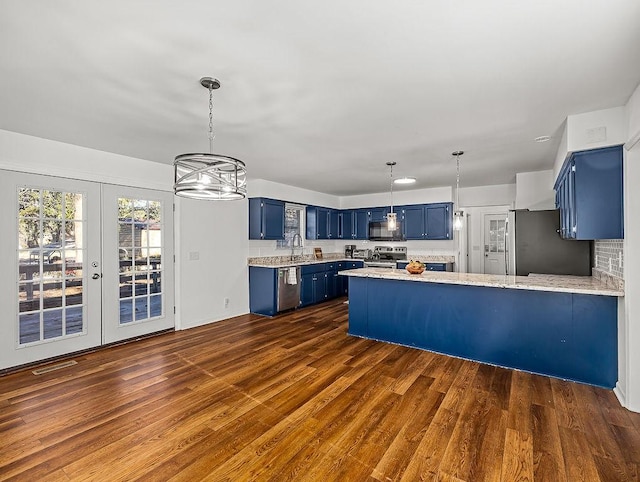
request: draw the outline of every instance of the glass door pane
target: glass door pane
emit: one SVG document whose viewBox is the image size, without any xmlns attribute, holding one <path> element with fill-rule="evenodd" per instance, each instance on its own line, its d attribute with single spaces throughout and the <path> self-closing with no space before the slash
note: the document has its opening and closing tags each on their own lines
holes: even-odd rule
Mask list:
<svg viewBox="0 0 640 482">
<path fill-rule="evenodd" d="M 174 327 L 173 298 L 173 193 L 115 186 L 103 186 L 103 204 L 104 250 L 105 260 L 103 305 L 105 315 L 104 342 L 113 342 Z"/>
<path fill-rule="evenodd" d="M 19 344 L 24 345 L 86 332 L 83 296 L 85 282 L 82 276 L 84 220 L 82 216 L 85 197 L 80 193 L 19 187 L 17 224 L 18 240 L 18 271 L 17 275 L 19 315 L 18 320 Z"/>
<path fill-rule="evenodd" d="M 162 241 L 162 205 L 159 201 L 125 198 L 118 198 L 118 231 L 119 297 L 120 301 L 119 324 L 142 321 L 163 315 L 162 296 L 162 256 L 163 252 Z"/>
</svg>

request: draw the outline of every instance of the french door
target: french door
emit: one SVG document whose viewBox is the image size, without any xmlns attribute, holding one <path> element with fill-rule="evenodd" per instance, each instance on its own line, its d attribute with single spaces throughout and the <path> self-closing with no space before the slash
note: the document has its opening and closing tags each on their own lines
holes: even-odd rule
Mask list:
<svg viewBox="0 0 640 482">
<path fill-rule="evenodd" d="M 3 268 L 0 272 L 0 305 L 2 309 L 0 320 L 0 369 L 37 361 L 172 327 L 174 323 L 173 304 L 173 255 L 172 194 L 89 182 L 0 170 L 0 221 Z"/>
<path fill-rule="evenodd" d="M 173 285 L 174 273 L 173 250 L 173 194 L 164 192 L 110 185 L 103 185 L 103 256 L 106 261 L 103 266 L 103 342 L 110 343 L 174 327 L 174 290 Z"/>
</svg>

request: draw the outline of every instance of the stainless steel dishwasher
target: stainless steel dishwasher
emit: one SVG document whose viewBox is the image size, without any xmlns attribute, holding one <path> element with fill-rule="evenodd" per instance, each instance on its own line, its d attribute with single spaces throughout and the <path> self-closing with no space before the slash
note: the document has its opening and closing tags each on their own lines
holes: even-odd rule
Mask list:
<svg viewBox="0 0 640 482">
<path fill-rule="evenodd" d="M 300 274 L 301 271 L 299 266 L 295 267 L 278 268 L 278 273 L 277 312 L 279 312 L 298 307 L 300 303 L 300 287 L 301 283 Z"/>
</svg>

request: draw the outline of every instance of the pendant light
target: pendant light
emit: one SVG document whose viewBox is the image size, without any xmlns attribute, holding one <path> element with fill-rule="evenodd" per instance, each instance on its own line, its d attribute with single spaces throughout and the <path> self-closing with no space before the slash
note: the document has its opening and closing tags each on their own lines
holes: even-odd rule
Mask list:
<svg viewBox="0 0 640 482">
<path fill-rule="evenodd" d="M 461 230 L 463 226 L 463 221 L 464 213 L 460 210 L 459 201 L 459 189 L 460 171 L 460 156 L 464 154 L 464 151 L 459 150 L 453 152 L 452 155 L 456 157 L 456 199 L 454 211 L 453 228 L 457 231 Z"/>
<path fill-rule="evenodd" d="M 391 198 L 390 211 L 387 215 L 387 227 L 388 231 L 395 231 L 397 228 L 397 214 L 393 210 L 393 167 L 397 163 L 394 161 L 390 161 L 385 164 L 390 167 L 390 186 L 391 186 L 390 190 Z"/>
<path fill-rule="evenodd" d="M 199 80 L 201 85 L 209 90 L 209 153 L 190 153 L 176 156 L 174 162 L 174 170 L 175 176 L 174 191 L 176 195 L 192 199 L 207 200 L 234 200 L 243 199 L 246 195 L 246 170 L 244 162 L 231 157 L 213 153 L 213 90 L 220 88 L 220 82 L 216 79 L 209 77 L 204 77 Z"/>
</svg>

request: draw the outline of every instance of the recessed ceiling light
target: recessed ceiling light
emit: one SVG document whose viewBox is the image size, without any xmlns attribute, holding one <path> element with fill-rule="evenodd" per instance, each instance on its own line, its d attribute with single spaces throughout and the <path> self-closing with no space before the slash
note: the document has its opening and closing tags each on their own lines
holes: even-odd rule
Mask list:
<svg viewBox="0 0 640 482">
<path fill-rule="evenodd" d="M 403 178 L 398 178 L 394 180 L 394 183 L 397 184 L 412 184 L 416 182 L 416 178 L 414 177 L 401 177 Z"/>
<path fill-rule="evenodd" d="M 550 140 L 551 138 L 551 136 L 546 135 L 544 136 L 540 136 L 535 138 L 534 141 L 540 143 L 546 142 Z"/>
</svg>

